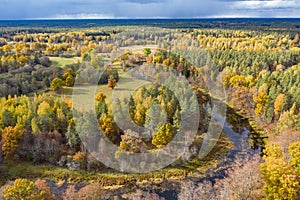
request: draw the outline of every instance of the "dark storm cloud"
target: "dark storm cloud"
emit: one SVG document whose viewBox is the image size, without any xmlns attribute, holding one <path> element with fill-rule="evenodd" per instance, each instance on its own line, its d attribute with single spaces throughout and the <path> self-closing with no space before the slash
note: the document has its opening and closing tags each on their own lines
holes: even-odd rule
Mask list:
<svg viewBox="0 0 300 200">
<path fill-rule="evenodd" d="M 293 17 L 298 16 L 300 10 L 298 5 L 300 0 L 146 0 L 87 0 L 5 0 L 1 0 L 0 9 L 1 7 L 0 19 L 13 19 L 36 18 L 156 18 L 160 17 L 169 18 L 174 18 L 210 17 L 226 17 L 245 16 L 268 17 L 289 16 Z"/>
</svg>

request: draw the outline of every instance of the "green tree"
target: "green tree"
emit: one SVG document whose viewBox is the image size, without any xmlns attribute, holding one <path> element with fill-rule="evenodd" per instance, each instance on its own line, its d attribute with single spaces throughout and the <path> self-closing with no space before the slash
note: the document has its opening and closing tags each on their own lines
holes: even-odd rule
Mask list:
<svg viewBox="0 0 300 200">
<path fill-rule="evenodd" d="M 105 95 L 101 92 L 100 92 L 95 96 L 95 100 L 98 101 L 96 108 L 97 119 L 98 117 L 99 119 L 102 115 L 107 114 L 108 114 L 108 107 L 107 107 L 105 99 L 107 98 L 106 95 Z"/>
<path fill-rule="evenodd" d="M 16 119 L 13 114 L 13 113 L 6 109 L 3 112 L 1 117 L 2 121 L 2 125 L 3 127 L 14 126 L 16 125 Z"/>
<path fill-rule="evenodd" d="M 50 87 L 51 84 L 49 78 L 47 77 L 45 78 L 44 78 L 43 82 L 44 86 L 48 87 L 46 88 Z"/>
<path fill-rule="evenodd" d="M 80 143 L 80 139 L 78 134 L 76 130 L 75 129 L 75 121 L 76 120 L 73 119 L 69 120 L 68 125 L 68 130 L 67 128 L 66 136 L 67 142 L 70 147 L 74 147 Z"/>
<path fill-rule="evenodd" d="M 52 83 L 51 81 L 50 89 L 56 92 L 59 92 L 63 87 L 63 82 L 60 78 L 57 78 L 53 79 Z"/>
<path fill-rule="evenodd" d="M 65 81 L 65 85 L 68 87 L 72 87 L 73 86 L 75 82 L 75 78 L 71 75 L 67 76 L 67 77 Z"/>
<path fill-rule="evenodd" d="M 96 107 L 96 110 L 97 118 L 99 118 L 104 115 L 107 114 L 108 114 L 108 108 L 104 99 L 103 99 L 99 101 Z"/>
<path fill-rule="evenodd" d="M 146 57 L 151 54 L 151 49 L 149 48 L 144 48 L 143 52 Z"/>
</svg>

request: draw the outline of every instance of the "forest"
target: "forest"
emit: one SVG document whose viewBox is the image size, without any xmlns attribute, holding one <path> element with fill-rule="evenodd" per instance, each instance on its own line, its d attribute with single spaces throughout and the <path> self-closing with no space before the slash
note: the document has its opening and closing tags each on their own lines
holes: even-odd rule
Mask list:
<svg viewBox="0 0 300 200">
<path fill-rule="evenodd" d="M 202 199 L 262 199 L 291 200 L 300 198 L 300 49 L 299 20 L 270 19 L 246 20 L 211 20 L 175 20 L 173 24 L 168 20 L 99 20 L 33 21 L 25 26 L 21 20 L 16 24 L 10 21 L 1 21 L 0 33 L 0 199 L 17 200 L 30 199 L 133 199 L 179 199 L 197 200 Z M 167 151 L 165 159 L 174 159 L 171 163 L 152 171 L 149 163 L 142 166 L 124 157 L 159 152 L 175 140 L 181 146 L 187 145 L 182 152 Z M 105 147 L 104 140 L 114 145 L 114 149 L 99 153 Z M 195 131 L 194 135 L 182 139 L 182 134 Z M 90 101 L 92 112 L 82 108 L 89 107 Z M 116 161 L 120 161 L 118 169 L 114 167 Z M 141 137 L 140 129 L 146 130 Z M 156 165 L 163 165 L 158 159 Z M 113 162 L 107 162 L 109 156 Z M 207 152 L 203 148 L 206 144 Z"/>
</svg>

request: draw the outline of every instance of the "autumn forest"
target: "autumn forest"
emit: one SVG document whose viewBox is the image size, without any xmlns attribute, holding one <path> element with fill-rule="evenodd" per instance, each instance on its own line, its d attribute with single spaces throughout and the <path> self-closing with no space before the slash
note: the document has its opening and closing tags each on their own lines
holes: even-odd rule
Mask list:
<svg viewBox="0 0 300 200">
<path fill-rule="evenodd" d="M 291 200 L 300 199 L 300 22 L 296 20 L 214 20 L 129 20 L 103 21 L 99 20 L 49 21 L 34 21 L 26 25 L 1 22 L 0 31 L 0 198 L 9 200 L 54 199 L 70 200 L 79 199 L 152 199 L 183 200 L 234 199 L 238 200 L 261 199 Z M 155 162 L 137 162 L 134 155 L 145 155 L 149 152 Z M 168 150 L 175 142 L 183 151 Z M 109 149 L 105 144 L 111 144 L 114 148 Z M 164 152 L 162 160 L 158 152 Z M 168 159 L 173 161 L 166 164 Z"/>
</svg>

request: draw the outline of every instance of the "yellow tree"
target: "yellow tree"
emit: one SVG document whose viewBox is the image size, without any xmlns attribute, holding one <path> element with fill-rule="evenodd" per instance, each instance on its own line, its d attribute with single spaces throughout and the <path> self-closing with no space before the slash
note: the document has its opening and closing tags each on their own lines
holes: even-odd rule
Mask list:
<svg viewBox="0 0 300 200">
<path fill-rule="evenodd" d="M 65 85 L 68 87 L 72 87 L 73 86 L 75 82 L 75 78 L 73 76 L 69 75 L 66 79 L 65 81 Z"/>
<path fill-rule="evenodd" d="M 42 191 L 38 189 L 34 183 L 26 179 L 16 179 L 14 183 L 14 185 L 6 187 L 3 191 L 2 193 L 5 199 L 16 200 L 38 200 L 43 199 L 47 200 L 54 199 L 54 197 L 50 195 L 47 197 L 45 194 L 47 193 L 44 191 Z"/>
<path fill-rule="evenodd" d="M 253 99 L 256 104 L 255 112 L 256 116 L 260 116 L 264 114 L 267 102 L 268 102 L 268 95 L 264 92 L 259 92 L 259 93 L 254 95 L 253 98 Z"/>
<path fill-rule="evenodd" d="M 173 138 L 172 128 L 171 124 L 167 123 L 166 123 L 155 132 L 152 140 L 152 144 L 159 148 L 168 144 Z"/>
<path fill-rule="evenodd" d="M 247 81 L 245 77 L 241 75 L 234 75 L 236 76 L 232 76 L 229 81 L 229 85 L 232 87 L 237 86 L 243 87 L 247 87 L 248 83 L 247 85 Z"/>
<path fill-rule="evenodd" d="M 25 179 L 17 179 L 16 181 L 15 179 L 14 185 L 6 187 L 3 191 L 2 193 L 4 197 L 4 198 L 9 199 L 20 200 L 24 199 L 29 199 L 33 197 L 35 187 L 34 183 L 29 181 Z"/>
<path fill-rule="evenodd" d="M 118 143 L 120 140 L 120 136 L 118 132 L 118 131 L 114 125 L 113 117 L 111 115 L 105 114 L 104 116 L 99 119 L 101 129 L 107 138 L 114 143 Z"/>
<path fill-rule="evenodd" d="M 297 143 L 292 143 L 289 147 L 289 153 L 291 156 L 290 162 L 293 167 L 294 167 L 296 172 L 299 177 L 300 175 L 300 142 L 295 142 Z"/>
<path fill-rule="evenodd" d="M 52 83 L 51 81 L 50 89 L 56 92 L 59 92 L 63 87 L 63 82 L 60 78 L 57 78 L 53 79 Z"/>
<path fill-rule="evenodd" d="M 2 144 L 3 142 L 2 149 L 3 153 L 6 160 L 9 160 L 13 158 L 13 156 L 18 149 L 19 147 L 19 141 L 22 137 L 23 135 L 23 131 L 19 130 L 16 128 L 10 127 L 6 127 L 2 132 Z"/>
<path fill-rule="evenodd" d="M 290 129 L 294 129 L 297 123 L 298 119 L 298 117 L 296 111 L 296 103 L 294 103 L 291 109 L 288 111 L 283 112 L 280 117 L 277 124 L 277 128 L 279 132 Z"/>
<path fill-rule="evenodd" d="M 50 113 L 51 111 L 52 113 L 51 108 L 51 107 L 49 103 L 45 101 L 43 101 L 38 107 L 37 113 L 39 114 L 37 115 L 46 115 Z"/>
<path fill-rule="evenodd" d="M 5 53 L 7 54 L 11 52 L 12 50 L 11 46 L 9 45 L 4 45 L 2 48 Z"/>
<path fill-rule="evenodd" d="M 299 187 L 299 183 L 297 177 L 293 168 L 290 164 L 285 161 L 284 155 L 281 148 L 278 144 L 273 144 L 271 145 L 267 145 L 265 152 L 266 153 L 265 157 L 265 163 L 261 164 L 261 171 L 262 177 L 266 183 L 265 190 L 268 199 L 273 200 L 273 199 L 278 200 L 284 199 L 291 200 L 296 199 L 297 191 Z"/>
<path fill-rule="evenodd" d="M 116 86 L 117 85 L 116 82 L 115 78 L 111 75 L 108 80 L 108 87 L 112 89 L 114 89 Z"/>
<path fill-rule="evenodd" d="M 276 99 L 274 103 L 274 113 L 276 117 L 278 117 L 282 110 L 284 102 L 285 96 L 285 94 L 279 94 L 276 98 Z"/>
<path fill-rule="evenodd" d="M 102 92 L 98 92 L 95 97 L 96 102 L 97 101 L 101 101 L 106 99 L 107 98 L 106 95 L 105 96 Z"/>
</svg>

